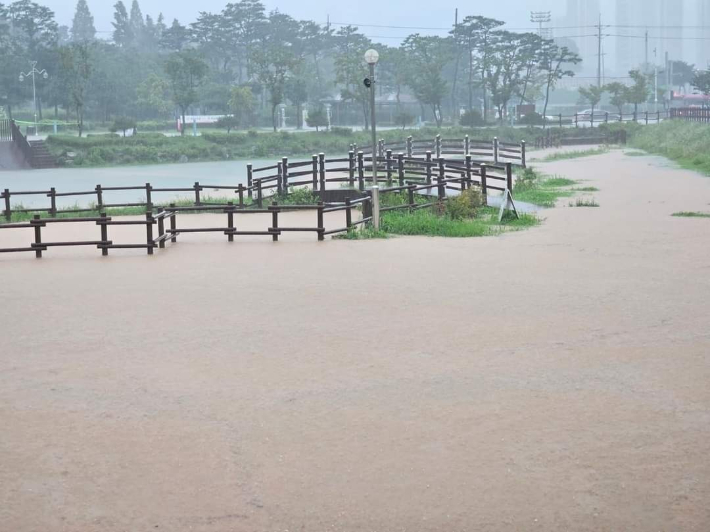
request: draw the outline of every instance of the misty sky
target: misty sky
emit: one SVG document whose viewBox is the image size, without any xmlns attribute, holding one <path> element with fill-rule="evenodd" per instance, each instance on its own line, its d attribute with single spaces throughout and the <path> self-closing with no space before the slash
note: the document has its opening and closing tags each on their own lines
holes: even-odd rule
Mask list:
<svg viewBox="0 0 710 532">
<path fill-rule="evenodd" d="M 529 10 L 553 10 L 555 16 L 564 15 L 565 0 L 498 0 L 494 2 L 463 2 L 455 0 L 439 0 L 435 2 L 416 2 L 400 0 L 385 2 L 378 0 L 367 0 L 328 2 L 320 0 L 268 0 L 263 3 L 270 9 L 278 9 L 297 18 L 314 20 L 323 24 L 329 14 L 331 21 L 408 26 L 450 26 L 453 22 L 455 8 L 459 7 L 461 15 L 479 14 L 496 17 L 509 22 L 511 26 L 530 27 Z M 139 0 L 143 13 L 156 17 L 162 11 L 168 23 L 176 17 L 184 24 L 194 20 L 199 11 L 220 11 L 229 0 L 202 0 L 192 3 L 169 0 Z M 111 31 L 111 24 L 114 0 L 87 0 L 96 22 L 97 31 Z M 69 25 L 73 16 L 76 0 L 34 0 L 55 10 L 59 24 Z M 372 36 L 405 36 L 413 31 L 362 27 L 363 33 Z M 395 39 L 372 39 L 397 44 Z M 123 0 L 128 9 L 133 0 Z M 610 17 L 613 11 L 609 9 Z"/>
</svg>

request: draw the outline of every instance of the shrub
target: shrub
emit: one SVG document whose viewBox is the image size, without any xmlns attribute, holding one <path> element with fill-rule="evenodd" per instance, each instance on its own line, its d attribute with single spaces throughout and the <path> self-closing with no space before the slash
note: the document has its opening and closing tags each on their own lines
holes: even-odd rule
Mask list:
<svg viewBox="0 0 710 532">
<path fill-rule="evenodd" d="M 468 127 L 476 127 L 486 125 L 481 114 L 478 110 L 475 109 L 464 112 L 460 119 L 461 126 Z"/>
<path fill-rule="evenodd" d="M 532 112 L 525 115 L 519 119 L 518 123 L 522 125 L 544 125 L 545 121 L 543 116 L 536 112 Z"/>
<path fill-rule="evenodd" d="M 445 209 L 447 216 L 454 220 L 470 219 L 475 217 L 479 208 L 481 207 L 483 202 L 481 191 L 477 186 L 464 191 L 459 195 L 448 200 Z"/>
<path fill-rule="evenodd" d="M 340 136 L 345 136 L 345 137 L 354 135 L 353 134 L 353 128 L 335 126 L 331 127 L 330 131 L 334 134 Z"/>
</svg>

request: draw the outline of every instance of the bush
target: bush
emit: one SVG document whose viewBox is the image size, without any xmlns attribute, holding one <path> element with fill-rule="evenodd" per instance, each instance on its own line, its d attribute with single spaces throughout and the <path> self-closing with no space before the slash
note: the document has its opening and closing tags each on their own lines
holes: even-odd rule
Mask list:
<svg viewBox="0 0 710 532">
<path fill-rule="evenodd" d="M 522 125 L 544 125 L 545 121 L 543 116 L 536 112 L 532 112 L 525 115 L 519 119 L 518 123 Z"/>
<path fill-rule="evenodd" d="M 114 120 L 114 122 L 110 128 L 110 133 L 115 133 L 118 131 L 122 131 L 124 138 L 126 135 L 126 131 L 129 129 L 134 129 L 138 126 L 136 120 L 128 117 L 119 117 Z"/>
<path fill-rule="evenodd" d="M 477 186 L 464 191 L 459 195 L 448 200 L 445 209 L 447 216 L 454 220 L 470 219 L 476 217 L 478 210 L 482 205 L 483 201 L 481 191 Z"/>
<path fill-rule="evenodd" d="M 485 123 L 481 114 L 478 110 L 474 109 L 474 110 L 467 111 L 461 116 L 460 121 L 461 126 L 468 127 L 477 127 L 485 125 Z"/>
<path fill-rule="evenodd" d="M 352 128 L 335 126 L 331 127 L 330 131 L 334 134 L 340 136 L 349 137 L 347 136 L 352 136 L 354 132 Z"/>
</svg>

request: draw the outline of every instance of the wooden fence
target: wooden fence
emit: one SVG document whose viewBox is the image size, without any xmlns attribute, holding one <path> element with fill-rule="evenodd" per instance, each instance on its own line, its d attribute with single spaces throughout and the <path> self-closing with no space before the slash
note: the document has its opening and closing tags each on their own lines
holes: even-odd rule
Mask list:
<svg viewBox="0 0 710 532">
<path fill-rule="evenodd" d="M 660 123 L 663 119 L 672 118 L 672 113 L 665 111 L 650 112 L 646 111 L 623 114 L 595 111 L 594 115 L 587 113 L 576 113 L 572 115 L 566 115 L 560 114 L 556 115 L 546 116 L 544 120 L 545 125 L 562 127 L 567 126 L 573 126 L 578 129 L 581 124 L 585 124 L 589 123 L 592 127 L 596 124 L 600 125 L 610 123 L 633 122 L 639 123 L 647 125 Z"/>
<path fill-rule="evenodd" d="M 470 139 L 468 135 L 461 139 L 442 139 L 439 134 L 433 139 L 414 140 L 411 136 L 404 141 L 386 143 L 383 139 L 377 142 L 377 156 L 384 158 L 388 151 L 392 153 L 402 153 L 406 158 L 424 157 L 429 151 L 435 159 L 444 156 L 455 156 L 464 157 L 468 155 L 474 156 L 477 160 L 491 162 L 495 164 L 509 162 L 519 166 L 526 167 L 526 145 L 525 141 L 518 143 L 511 143 L 500 141 L 497 137 L 492 140 L 486 140 Z M 363 154 L 372 154 L 372 146 L 362 147 Z M 358 146 L 354 144 L 349 149 L 354 152 L 358 153 Z"/>
<path fill-rule="evenodd" d="M 695 122 L 710 123 L 710 108 L 672 108 L 670 111 L 670 118 L 675 119 Z"/>
<path fill-rule="evenodd" d="M 401 153 L 394 157 L 387 149 L 384 157 L 365 156 L 363 152 L 350 152 L 347 158 L 327 159 L 324 154 L 314 155 L 310 161 L 290 162 L 285 158 L 275 165 L 259 168 L 248 165 L 248 185 L 239 184 L 235 186 L 195 184 L 188 188 L 159 188 L 149 185 L 130 187 L 103 187 L 99 184 L 92 191 L 58 192 L 54 187 L 47 191 L 12 191 L 5 189 L 0 196 L 4 203 L 4 216 L 9 223 L 0 224 L 1 230 L 34 228 L 34 239 L 27 247 L 0 248 L 0 252 L 34 252 L 38 258 L 51 247 L 66 246 L 95 246 L 106 256 L 111 249 L 140 248 L 152 255 L 155 248 L 163 248 L 167 241 L 176 242 L 179 233 L 221 232 L 232 242 L 235 236 L 270 236 L 275 242 L 283 232 L 314 232 L 321 241 L 327 235 L 346 232 L 371 220 L 372 212 L 371 193 L 365 190 L 365 181 L 372 183 L 372 172 L 375 166 L 381 172 L 377 181 L 386 185 L 381 194 L 406 193 L 407 201 L 392 207 L 383 207 L 382 212 L 399 209 L 414 210 L 424 208 L 447 201 L 450 192 L 458 193 L 474 186 L 479 187 L 485 198 L 490 191 L 513 191 L 513 163 L 491 164 L 473 160 L 471 153 L 462 159 L 434 158 L 429 151 L 424 158 L 406 157 Z M 92 223 L 100 228 L 99 240 L 68 242 L 43 242 L 42 230 L 47 224 Z M 306 188 L 315 193 L 331 192 L 344 184 L 350 188 L 342 189 L 345 201 L 307 205 L 280 205 L 272 200 L 296 187 Z M 217 227 L 179 228 L 177 223 L 178 213 L 213 212 L 226 214 L 225 225 Z M 109 239 L 108 228 L 117 225 L 144 225 L 146 233 L 144 241 L 130 244 L 116 244 Z M 289 211 L 315 211 L 315 225 L 307 227 L 285 227 L 279 223 L 279 214 Z M 153 202 L 157 193 L 189 192 L 195 196 L 191 206 L 158 206 Z M 234 218 L 255 214 L 270 214 L 271 224 L 259 231 L 239 231 Z M 146 209 L 145 220 L 114 220 L 106 213 L 108 208 L 141 207 Z M 12 208 L 11 198 L 29 195 L 45 195 L 50 202 L 45 208 Z M 75 196 L 94 197 L 96 205 L 59 211 L 56 198 Z M 110 203 L 105 200 L 112 191 L 144 191 L 145 199 L 139 202 Z M 205 189 L 229 190 L 234 194 L 235 200 L 222 203 L 211 203 L 203 200 L 202 193 Z M 328 230 L 324 223 L 324 214 L 343 211 L 345 218 L 343 226 Z M 12 214 L 33 213 L 33 218 L 27 222 L 12 223 Z M 99 212 L 99 216 L 64 218 L 56 216 L 94 211 Z M 362 218 L 354 221 L 353 210 L 362 208 Z M 38 212 L 50 216 L 42 218 Z M 423 203 L 419 197 L 428 198 Z"/>
<path fill-rule="evenodd" d="M 620 144 L 625 145 L 627 141 L 627 132 L 622 130 L 610 132 L 600 132 L 595 130 L 591 130 L 583 136 L 564 136 L 560 130 L 552 130 L 548 129 L 546 134 L 536 138 L 535 147 L 539 149 L 566 146 L 595 145 L 600 144 Z"/>
</svg>

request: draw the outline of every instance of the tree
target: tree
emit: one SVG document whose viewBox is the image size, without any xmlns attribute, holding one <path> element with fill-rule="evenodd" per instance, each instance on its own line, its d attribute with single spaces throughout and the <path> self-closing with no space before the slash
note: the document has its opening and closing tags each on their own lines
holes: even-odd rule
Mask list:
<svg viewBox="0 0 710 532">
<path fill-rule="evenodd" d="M 616 106 L 619 112 L 619 116 L 623 117 L 623 107 L 628 101 L 628 88 L 623 84 L 619 82 L 613 82 L 605 85 L 605 91 L 611 95 L 610 102 L 612 105 Z"/>
<path fill-rule="evenodd" d="M 174 19 L 170 28 L 164 31 L 159 41 L 160 46 L 166 51 L 175 52 L 180 52 L 188 44 L 190 37 L 190 32 L 185 26 L 181 25 L 177 19 Z"/>
<path fill-rule="evenodd" d="M 481 16 L 467 16 L 452 33 L 456 40 L 456 45 L 465 49 L 467 60 L 466 70 L 468 79 L 467 84 L 468 100 L 467 110 L 473 110 L 474 91 L 478 86 L 484 89 L 484 112 L 487 116 L 488 108 L 488 103 L 485 79 L 491 50 L 489 46 L 491 32 L 504 25 L 503 21 Z"/>
<path fill-rule="evenodd" d="M 451 51 L 448 40 L 433 36 L 422 36 L 415 34 L 406 38 L 402 45 L 408 63 L 411 68 L 407 83 L 412 89 L 418 101 L 425 105 L 430 106 L 435 118 L 438 127 L 441 127 L 443 118 L 442 114 L 441 103 L 447 92 L 447 84 L 443 77 L 442 71 L 450 57 Z"/>
<path fill-rule="evenodd" d="M 507 31 L 498 30 L 491 33 L 488 45 L 489 48 L 485 83 L 490 91 L 493 103 L 497 107 L 499 119 L 503 120 L 510 100 L 522 84 L 522 74 L 525 70 L 526 60 L 526 43 L 529 38 L 527 34 L 517 34 Z"/>
<path fill-rule="evenodd" d="M 672 69 L 672 75 L 671 86 L 684 86 L 687 84 L 692 84 L 694 79 L 696 69 L 695 66 L 684 61 L 677 60 L 669 62 Z"/>
<path fill-rule="evenodd" d="M 592 123 L 594 120 L 594 111 L 596 107 L 600 102 L 605 91 L 605 87 L 590 86 L 588 87 L 581 87 L 578 89 L 580 96 L 584 101 L 588 102 L 591 106 L 591 115 Z"/>
<path fill-rule="evenodd" d="M 126 131 L 130 129 L 135 129 L 137 125 L 136 120 L 128 117 L 117 117 L 109 130 L 113 133 L 118 131 L 122 131 L 124 139 L 126 136 Z"/>
<path fill-rule="evenodd" d="M 402 110 L 400 110 L 394 117 L 394 121 L 397 126 L 401 126 L 403 130 L 414 122 L 414 118 L 415 118 L 412 114 Z"/>
<path fill-rule="evenodd" d="M 94 24 L 94 19 L 85 0 L 78 0 L 75 13 L 72 24 L 71 31 L 71 38 L 73 42 L 91 41 L 95 39 L 96 35 L 96 30 Z"/>
<path fill-rule="evenodd" d="M 92 59 L 89 44 L 85 42 L 83 43 L 76 43 L 63 47 L 59 50 L 60 62 L 62 69 L 62 74 L 70 100 L 76 112 L 79 137 L 82 136 L 84 125 L 84 109 L 86 101 L 87 90 L 92 70 Z"/>
<path fill-rule="evenodd" d="M 135 37 L 132 26 L 131 26 L 128 13 L 123 2 L 120 0 L 114 5 L 114 21 L 112 24 L 114 28 L 113 35 L 113 40 L 115 44 L 121 47 L 126 47 L 133 43 Z"/>
<path fill-rule="evenodd" d="M 336 75 L 335 81 L 342 87 L 341 96 L 343 100 L 356 102 L 361 108 L 363 115 L 365 129 L 369 129 L 370 111 L 370 89 L 363 84 L 363 80 L 369 76 L 369 70 L 363 59 L 363 53 L 372 46 L 371 41 L 357 32 L 357 28 L 352 26 L 344 26 L 334 35 L 334 63 Z"/>
<path fill-rule="evenodd" d="M 309 127 L 315 127 L 317 132 L 319 131 L 320 127 L 328 127 L 328 119 L 326 110 L 323 106 L 319 106 L 309 112 L 306 120 Z"/>
<path fill-rule="evenodd" d="M 227 130 L 228 134 L 230 134 L 232 129 L 239 127 L 239 122 L 237 118 L 231 115 L 226 115 L 219 118 L 216 124 L 217 128 L 223 128 Z"/>
<path fill-rule="evenodd" d="M 232 88 L 228 105 L 232 114 L 237 120 L 237 127 L 245 128 L 252 125 L 252 119 L 254 111 L 256 107 L 256 102 L 252 90 L 247 86 L 241 86 Z"/>
<path fill-rule="evenodd" d="M 566 77 L 574 77 L 574 72 L 567 65 L 576 65 L 582 61 L 578 54 L 563 46 L 559 46 L 549 39 L 543 43 L 541 51 L 541 63 L 540 67 L 545 76 L 545 100 L 544 109 L 542 115 L 546 122 L 547 110 L 551 92 L 555 87 L 558 81 Z"/>
<path fill-rule="evenodd" d="M 133 0 L 131 7 L 129 18 L 129 23 L 131 35 L 133 36 L 133 41 L 129 44 L 142 47 L 145 40 L 145 24 L 140 6 L 139 5 L 138 0 Z"/>
<path fill-rule="evenodd" d="M 304 73 L 299 72 L 298 77 L 294 77 L 287 80 L 285 92 L 286 96 L 296 108 L 297 122 L 297 129 L 302 129 L 303 123 L 303 106 L 308 100 L 307 79 Z"/>
<path fill-rule="evenodd" d="M 192 50 L 187 50 L 180 52 L 176 52 L 170 55 L 165 65 L 165 69 L 171 84 L 172 99 L 179 108 L 181 113 L 182 121 L 181 134 L 184 135 L 186 110 L 197 100 L 197 89 L 209 70 L 208 66 L 198 53 Z"/>
<path fill-rule="evenodd" d="M 710 69 L 705 71 L 699 71 L 695 73 L 693 81 L 693 87 L 700 92 L 705 95 L 710 95 Z"/>
<path fill-rule="evenodd" d="M 170 97 L 170 83 L 164 78 L 152 72 L 145 80 L 138 85 L 136 92 L 138 106 L 147 114 L 153 116 L 164 116 L 170 111 L 172 104 Z"/>
<path fill-rule="evenodd" d="M 638 70 L 629 70 L 629 75 L 635 83 L 627 89 L 627 97 L 628 103 L 634 104 L 634 116 L 636 119 L 638 112 L 638 105 L 647 101 L 650 90 L 650 85 L 647 76 Z"/>
</svg>

